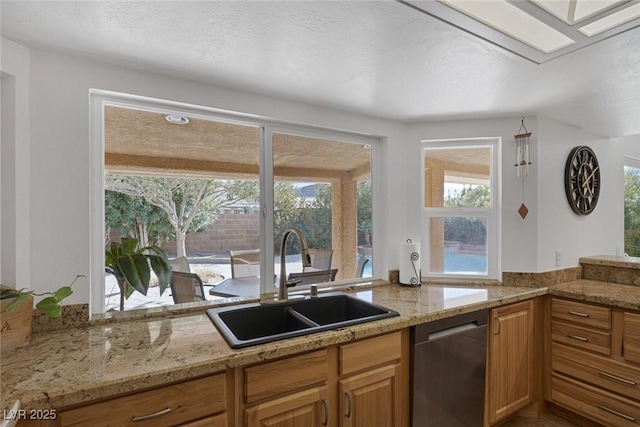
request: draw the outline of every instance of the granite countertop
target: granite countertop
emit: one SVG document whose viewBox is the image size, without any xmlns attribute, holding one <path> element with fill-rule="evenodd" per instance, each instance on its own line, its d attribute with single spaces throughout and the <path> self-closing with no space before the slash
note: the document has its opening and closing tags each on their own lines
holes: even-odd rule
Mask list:
<svg viewBox="0 0 640 427">
<path fill-rule="evenodd" d="M 389 285 L 351 291 L 355 295 L 399 312 L 398 317 L 313 334 L 237 350 L 231 349 L 204 312 L 149 319 L 100 324 L 85 328 L 33 334 L 28 346 L 2 354 L 0 407 L 7 408 L 18 398 L 24 409 L 59 408 L 222 371 L 227 368 L 245 365 L 359 339 L 404 328 L 429 321 L 477 310 L 515 302 L 546 294 L 547 287 L 477 286 L 430 285 L 414 288 Z"/>
<path fill-rule="evenodd" d="M 640 269 L 640 258 L 638 257 L 623 256 L 603 255 L 597 255 L 599 256 L 581 257 L 579 260 L 580 264 L 596 265 L 614 267 L 623 268 Z"/>
<path fill-rule="evenodd" d="M 624 309 L 636 310 L 640 311 L 640 286 L 592 280 L 581 279 L 574 281 L 551 285 L 548 291 L 549 295 L 575 299 L 583 301 L 607 305 Z"/>
</svg>

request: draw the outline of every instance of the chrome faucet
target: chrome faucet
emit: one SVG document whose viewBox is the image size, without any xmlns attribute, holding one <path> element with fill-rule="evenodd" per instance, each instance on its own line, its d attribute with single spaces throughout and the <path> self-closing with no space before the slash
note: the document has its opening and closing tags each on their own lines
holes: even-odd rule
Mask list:
<svg viewBox="0 0 640 427">
<path fill-rule="evenodd" d="M 297 235 L 300 242 L 301 255 L 303 267 L 311 267 L 311 261 L 309 253 L 308 246 L 306 239 L 300 230 L 295 227 L 291 227 L 284 232 L 281 243 L 280 258 L 280 274 L 278 296 L 278 301 L 286 301 L 288 298 L 288 292 L 287 285 L 288 285 L 286 269 L 286 243 L 289 235 L 293 233 Z"/>
</svg>

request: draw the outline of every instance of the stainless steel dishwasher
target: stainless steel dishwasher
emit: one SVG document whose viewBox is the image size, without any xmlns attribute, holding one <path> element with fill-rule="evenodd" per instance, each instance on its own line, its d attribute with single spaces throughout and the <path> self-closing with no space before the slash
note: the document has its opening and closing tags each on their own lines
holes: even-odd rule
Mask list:
<svg viewBox="0 0 640 427">
<path fill-rule="evenodd" d="M 412 427 L 479 427 L 483 426 L 484 406 L 488 310 L 482 310 L 435 321 L 415 326 L 411 328 L 412 358 Z"/>
</svg>

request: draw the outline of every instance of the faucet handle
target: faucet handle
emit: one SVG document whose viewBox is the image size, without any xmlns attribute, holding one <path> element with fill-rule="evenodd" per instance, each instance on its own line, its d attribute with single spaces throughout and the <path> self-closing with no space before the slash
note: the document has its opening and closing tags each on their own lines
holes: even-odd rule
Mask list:
<svg viewBox="0 0 640 427">
<path fill-rule="evenodd" d="M 317 298 L 318 296 L 318 287 L 316 284 L 312 284 L 311 286 L 310 284 L 310 294 L 311 298 Z"/>
</svg>

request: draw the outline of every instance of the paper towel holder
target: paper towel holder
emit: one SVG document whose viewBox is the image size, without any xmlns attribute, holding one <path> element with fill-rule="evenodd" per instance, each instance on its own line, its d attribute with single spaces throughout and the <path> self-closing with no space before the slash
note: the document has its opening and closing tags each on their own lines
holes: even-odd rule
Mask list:
<svg viewBox="0 0 640 427">
<path fill-rule="evenodd" d="M 420 275 L 418 272 L 418 268 L 416 268 L 416 262 L 419 261 L 420 256 L 418 252 L 413 251 L 410 255 L 411 264 L 415 274 L 411 278 L 409 284 L 400 283 L 400 285 L 405 286 L 416 287 L 421 286 L 420 279 Z M 411 239 L 407 239 L 405 243 L 413 243 Z"/>
</svg>

